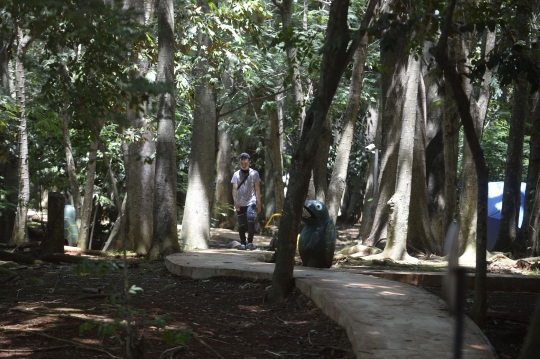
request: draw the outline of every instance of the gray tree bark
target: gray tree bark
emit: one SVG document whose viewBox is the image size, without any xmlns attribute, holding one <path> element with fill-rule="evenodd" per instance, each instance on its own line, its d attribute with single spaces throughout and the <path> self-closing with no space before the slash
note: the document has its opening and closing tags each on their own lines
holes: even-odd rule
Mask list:
<svg viewBox="0 0 540 359">
<path fill-rule="evenodd" d="M 128 103 L 127 110 L 127 126 L 134 130 L 139 132 L 140 140 L 127 144 L 127 155 L 125 159 L 126 177 L 126 192 L 132 194 L 127 197 L 126 210 L 123 223 L 123 232 L 126 237 L 126 250 L 132 250 L 146 255 L 151 246 L 153 230 L 153 203 L 154 197 L 155 163 L 152 157 L 155 153 L 155 144 L 150 125 L 146 117 L 146 112 L 149 105 L 146 101 L 141 103 L 137 100 L 135 104 Z M 125 0 L 125 6 L 137 11 L 136 21 L 140 24 L 145 24 L 152 14 L 151 0 Z M 148 71 L 148 60 L 140 57 L 135 60 L 137 66 L 131 75 L 133 78 L 144 77 Z"/>
<path fill-rule="evenodd" d="M 234 212 L 230 209 L 233 202 L 232 195 L 231 179 L 233 174 L 231 169 L 232 151 L 231 143 L 232 143 L 231 137 L 225 126 L 218 126 L 218 148 L 216 160 L 216 169 L 217 167 L 216 180 L 215 197 L 216 203 L 213 212 L 213 217 L 220 226 L 224 224 L 225 227 L 234 229 Z M 225 72 L 222 76 L 222 84 L 226 93 L 230 93 L 233 87 L 233 83 L 229 73 Z M 224 113 L 230 111 L 231 109 L 226 100 L 221 110 Z M 218 121 L 226 122 L 226 118 L 223 118 Z"/>
<path fill-rule="evenodd" d="M 82 204 L 80 186 L 77 177 L 75 162 L 74 160 L 69 129 L 69 124 L 71 120 L 71 115 L 68 105 L 62 110 L 62 131 L 64 148 L 66 156 L 66 171 L 68 175 L 72 197 L 76 215 L 76 223 L 80 228 L 82 209 Z"/>
<path fill-rule="evenodd" d="M 93 190 L 96 171 L 96 166 L 97 152 L 99 144 L 99 137 L 90 143 L 89 159 L 87 167 L 86 180 L 85 184 L 84 195 L 80 218 L 81 218 L 79 229 L 79 236 L 77 244 L 77 247 L 83 249 L 88 249 L 89 233 L 93 203 Z"/>
<path fill-rule="evenodd" d="M 281 99 L 282 97 L 278 95 L 276 98 L 276 106 L 277 104 L 276 112 L 271 114 L 270 119 L 270 125 L 269 129 L 270 135 L 270 151 L 269 158 L 271 162 L 272 173 L 271 177 L 273 182 L 275 206 L 274 213 L 282 213 L 283 209 L 284 201 L 283 165 L 282 151 L 283 145 L 283 112 L 281 107 L 282 103 Z"/>
<path fill-rule="evenodd" d="M 188 184 L 182 224 L 181 238 L 184 250 L 195 249 L 207 249 L 210 238 L 211 210 L 214 197 L 215 158 L 216 126 L 217 122 L 216 107 L 216 91 L 210 83 L 211 74 L 208 70 L 208 63 L 202 49 L 210 47 L 210 39 L 200 32 L 199 37 L 200 48 L 199 53 L 200 58 L 196 76 L 200 80 L 195 86 L 195 105 L 193 125 L 192 144 L 189 163 Z"/>
<path fill-rule="evenodd" d="M 160 0 L 157 11 L 158 23 L 158 74 L 157 81 L 165 86 L 166 91 L 158 96 L 157 117 L 158 125 L 157 132 L 153 216 L 153 234 L 151 247 L 147 255 L 148 259 L 154 260 L 179 251 L 177 228 L 177 221 L 176 186 L 177 182 L 176 161 L 175 130 L 175 110 L 176 106 L 174 82 L 174 8 L 172 0 Z"/>
<path fill-rule="evenodd" d="M 484 325 L 487 308 L 486 263 L 487 226 L 488 167 L 487 167 L 475 126 L 475 121 L 471 113 L 471 105 L 469 97 L 463 87 L 462 75 L 456 71 L 455 63 L 449 60 L 447 52 L 447 45 L 456 3 L 456 1 L 452 0 L 447 8 L 443 28 L 438 43 L 430 51 L 443 71 L 445 78 L 451 86 L 454 94 L 454 98 L 460 114 L 464 128 L 465 136 L 475 163 L 477 186 L 477 202 L 478 218 L 477 225 L 476 260 L 475 291 L 474 303 L 471 313 L 472 319 L 480 326 Z"/>
<path fill-rule="evenodd" d="M 418 82 L 419 86 L 418 90 L 417 111 L 417 115 L 415 121 L 415 128 L 413 160 L 413 175 L 411 191 L 409 218 L 409 226 L 407 236 L 407 246 L 416 251 L 429 255 L 435 253 L 441 253 L 441 246 L 437 245 L 433 237 L 429 220 L 428 199 L 428 194 L 426 186 L 427 179 L 426 166 L 426 124 L 427 116 L 426 87 L 421 73 Z"/>
<path fill-rule="evenodd" d="M 394 193 L 388 202 L 389 209 L 388 234 L 386 245 L 384 250 L 382 256 L 397 260 L 403 260 L 412 261 L 414 257 L 410 257 L 407 252 L 407 238 L 409 230 L 409 216 L 411 200 L 411 192 L 413 176 L 413 164 L 414 142 L 417 112 L 418 106 L 418 84 L 420 73 L 420 60 L 415 60 L 414 55 L 409 55 L 407 70 L 406 82 L 400 85 L 406 88 L 405 93 L 405 101 L 403 105 L 401 135 L 399 143 L 399 147 L 397 169 L 396 188 Z"/>
<path fill-rule="evenodd" d="M 362 209 L 362 218 L 359 232 L 358 239 L 363 242 L 368 238 L 372 228 L 378 201 L 379 186 L 378 182 L 379 155 L 381 144 L 381 125 L 379 109 L 380 105 L 376 104 L 369 107 L 368 129 L 366 136 L 371 142 L 370 144 L 374 144 L 375 148 L 372 154 L 370 154 L 363 206 Z"/>
<path fill-rule="evenodd" d="M 336 222 L 344 190 L 345 190 L 349 158 L 351 150 L 361 97 L 365 63 L 367 55 L 367 36 L 364 36 L 354 56 L 354 60 L 351 77 L 351 81 L 347 106 L 344 118 L 342 133 L 337 147 L 336 156 L 334 167 L 329 185 L 325 202 L 331 218 Z"/>
<path fill-rule="evenodd" d="M 334 0 L 331 5 L 320 72 L 320 76 L 315 97 L 306 116 L 299 144 L 293 155 L 291 166 L 291 175 L 278 235 L 279 240 L 277 256 L 272 285 L 267 293 L 268 299 L 275 300 L 284 298 L 292 289 L 294 262 L 297 236 L 301 218 L 303 204 L 307 194 L 314 155 L 323 124 L 336 91 L 341 77 L 358 46 L 359 36 L 348 46 L 350 37 L 347 22 L 347 17 L 349 6 L 349 0 Z M 361 32 L 366 30 L 378 1 L 373 0 L 369 2 L 367 10 L 361 25 Z M 332 44 L 332 52 L 328 49 Z"/>
<path fill-rule="evenodd" d="M 405 39 L 397 44 L 393 50 L 381 50 L 381 65 L 394 71 L 384 72 L 381 76 L 382 99 L 381 106 L 381 161 L 378 181 L 379 187 L 376 209 L 369 236 L 364 240 L 364 244 L 373 246 L 381 240 L 387 238 L 387 229 L 389 210 L 388 202 L 395 191 L 396 185 L 396 174 L 402 118 L 403 100 L 405 96 L 404 79 L 406 75 L 407 58 L 404 54 L 407 41 Z M 382 8 L 380 12 L 389 12 L 391 1 Z"/>
<path fill-rule="evenodd" d="M 29 197 L 30 197 L 28 153 L 28 143 L 27 122 L 25 108 L 26 101 L 25 92 L 25 73 L 24 60 L 26 51 L 33 40 L 30 36 L 24 35 L 21 27 L 17 24 L 17 50 L 15 68 L 16 92 L 16 102 L 19 109 L 18 153 L 18 164 L 19 162 L 18 175 L 19 180 L 18 193 L 17 210 L 12 234 L 11 238 L 11 242 L 18 244 L 26 242 L 27 231 L 26 227 Z"/>
</svg>

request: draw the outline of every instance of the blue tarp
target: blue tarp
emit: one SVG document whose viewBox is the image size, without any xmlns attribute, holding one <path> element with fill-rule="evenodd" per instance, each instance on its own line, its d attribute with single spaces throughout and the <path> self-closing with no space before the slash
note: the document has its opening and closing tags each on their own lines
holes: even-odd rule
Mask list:
<svg viewBox="0 0 540 359">
<path fill-rule="evenodd" d="M 487 250 L 491 251 L 495 245 L 500 227 L 500 220 L 502 205 L 502 201 L 504 185 L 504 182 L 490 182 L 488 185 L 488 217 L 487 224 L 488 228 L 487 233 Z M 524 202 L 526 183 L 522 182 L 521 185 L 521 201 L 518 224 L 520 229 L 523 220 Z"/>
</svg>

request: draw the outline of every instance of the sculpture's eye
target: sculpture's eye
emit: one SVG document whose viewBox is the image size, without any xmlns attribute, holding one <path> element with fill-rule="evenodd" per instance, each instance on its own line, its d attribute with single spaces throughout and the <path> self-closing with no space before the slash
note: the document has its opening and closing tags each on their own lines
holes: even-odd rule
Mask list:
<svg viewBox="0 0 540 359">
<path fill-rule="evenodd" d="M 317 204 L 316 207 L 317 210 L 321 210 L 322 208 L 323 207 L 319 204 Z"/>
</svg>

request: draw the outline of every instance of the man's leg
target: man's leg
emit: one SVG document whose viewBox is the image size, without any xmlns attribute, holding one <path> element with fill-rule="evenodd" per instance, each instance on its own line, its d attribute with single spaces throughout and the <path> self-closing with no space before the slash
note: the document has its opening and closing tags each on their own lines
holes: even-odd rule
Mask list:
<svg viewBox="0 0 540 359">
<path fill-rule="evenodd" d="M 239 247 L 239 249 L 245 249 L 246 243 L 246 223 L 247 225 L 246 212 L 248 207 L 240 207 L 240 211 L 236 211 L 237 215 L 238 230 L 241 244 L 244 247 Z"/>
<path fill-rule="evenodd" d="M 247 248 L 252 250 L 256 248 L 252 243 L 253 241 L 255 229 L 255 221 L 257 212 L 256 211 L 256 204 L 255 206 L 254 204 L 247 207 L 246 215 L 247 215 L 248 237 L 247 239 L 248 243 Z"/>
</svg>

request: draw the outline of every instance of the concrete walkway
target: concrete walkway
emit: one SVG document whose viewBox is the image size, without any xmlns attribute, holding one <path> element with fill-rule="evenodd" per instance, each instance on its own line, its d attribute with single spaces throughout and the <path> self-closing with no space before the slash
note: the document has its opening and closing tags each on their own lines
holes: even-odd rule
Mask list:
<svg viewBox="0 0 540 359">
<path fill-rule="evenodd" d="M 425 359 L 453 358 L 453 349 L 455 320 L 444 308 L 444 303 L 437 297 L 415 286 L 352 272 L 345 269 L 317 269 L 296 266 L 294 271 L 295 285 L 310 298 L 331 318 L 346 330 L 357 358 L 401 359 L 406 358 Z M 262 251 L 252 251 L 225 250 L 221 249 L 184 252 L 168 256 L 165 261 L 168 270 L 174 274 L 196 278 L 207 278 L 213 276 L 233 276 L 257 279 L 271 279 L 275 265 L 261 261 Z M 465 320 L 462 359 L 488 358 L 498 358 L 495 352 L 478 327 L 467 316 Z"/>
</svg>

